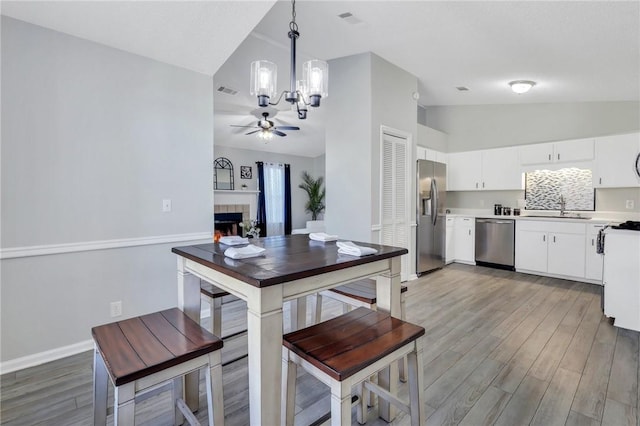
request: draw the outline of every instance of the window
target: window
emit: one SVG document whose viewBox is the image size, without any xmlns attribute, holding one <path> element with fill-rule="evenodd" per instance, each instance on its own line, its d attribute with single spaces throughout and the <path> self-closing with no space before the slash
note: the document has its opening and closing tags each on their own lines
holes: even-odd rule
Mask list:
<svg viewBox="0 0 640 426">
<path fill-rule="evenodd" d="M 284 227 L 285 217 L 284 209 L 285 205 L 285 173 L 283 164 L 264 163 L 264 178 L 265 202 L 267 229 L 267 235 L 271 236 L 284 235 L 285 231 Z"/>
</svg>

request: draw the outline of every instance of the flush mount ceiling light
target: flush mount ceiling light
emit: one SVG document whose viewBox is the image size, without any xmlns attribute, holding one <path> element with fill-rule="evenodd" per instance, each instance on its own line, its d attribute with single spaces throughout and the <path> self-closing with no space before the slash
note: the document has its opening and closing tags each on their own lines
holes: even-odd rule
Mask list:
<svg viewBox="0 0 640 426">
<path fill-rule="evenodd" d="M 536 85 L 536 82 L 527 80 L 516 80 L 518 81 L 513 81 L 509 82 L 509 84 L 513 92 L 520 94 L 528 92 L 532 87 Z"/>
<path fill-rule="evenodd" d="M 307 106 L 318 107 L 322 97 L 328 97 L 328 65 L 325 61 L 317 60 L 308 61 L 303 64 L 303 80 L 296 81 L 296 41 L 299 36 L 298 27 L 295 21 L 296 14 L 295 5 L 295 0 L 292 0 L 292 19 L 290 23 L 288 36 L 291 42 L 290 85 L 290 90 L 282 92 L 274 104 L 269 100 L 277 95 L 277 66 L 270 61 L 260 60 L 252 62 L 251 67 L 250 94 L 257 96 L 259 107 L 265 107 L 269 105 L 277 105 L 283 97 L 288 102 L 296 109 L 299 119 L 305 119 L 307 115 Z"/>
</svg>

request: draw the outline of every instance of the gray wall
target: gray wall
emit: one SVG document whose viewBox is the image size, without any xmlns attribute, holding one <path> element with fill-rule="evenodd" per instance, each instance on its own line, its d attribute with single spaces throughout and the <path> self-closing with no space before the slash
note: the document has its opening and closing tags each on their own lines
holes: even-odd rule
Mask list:
<svg viewBox="0 0 640 426">
<path fill-rule="evenodd" d="M 325 223 L 327 232 L 345 238 L 368 242 L 371 238 L 372 156 L 371 142 L 372 138 L 372 124 L 371 53 L 363 54 L 331 60 L 329 64 L 331 71 L 331 95 L 324 102 L 327 109 L 326 142 L 326 185 L 327 189 Z"/>
<path fill-rule="evenodd" d="M 316 178 L 324 175 L 324 156 L 313 158 L 258 151 L 231 148 L 224 146 L 214 146 L 214 153 L 215 157 L 226 157 L 231 161 L 234 167 L 234 173 L 235 189 L 239 190 L 242 183 L 247 184 L 249 190 L 257 190 L 257 172 L 256 161 L 270 162 L 275 163 L 287 163 L 291 165 L 292 221 L 293 228 L 304 228 L 306 225 L 306 221 L 311 220 L 311 214 L 305 212 L 305 204 L 308 198 L 305 192 L 297 186 L 301 183 L 301 172 L 306 171 Z M 240 166 L 252 166 L 252 179 L 240 179 Z"/>
<path fill-rule="evenodd" d="M 630 133 L 640 130 L 640 102 L 584 102 L 578 103 L 499 105 L 456 106 L 437 106 L 427 107 L 426 118 L 428 126 L 447 133 L 449 152 L 467 151 L 550 141 L 585 138 L 620 133 Z"/>
<path fill-rule="evenodd" d="M 2 249 L 210 232 L 212 225 L 213 96 L 212 77 L 174 67 L 2 16 L 2 98 L 1 193 Z M 0 359 L 4 361 L 89 340 L 91 326 L 110 321 L 109 302 L 122 299 L 124 317 L 177 305 L 175 258 L 170 252 L 171 244 L 145 246 L 2 260 L 1 285 L 2 347 Z M 162 199 L 172 199 L 173 212 L 162 213 Z"/>
</svg>

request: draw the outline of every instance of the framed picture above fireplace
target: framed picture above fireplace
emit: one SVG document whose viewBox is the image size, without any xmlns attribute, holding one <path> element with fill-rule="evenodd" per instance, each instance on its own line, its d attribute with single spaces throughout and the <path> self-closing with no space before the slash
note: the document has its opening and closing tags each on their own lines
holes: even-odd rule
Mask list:
<svg viewBox="0 0 640 426">
<path fill-rule="evenodd" d="M 243 179 L 252 179 L 252 170 L 251 166 L 240 166 L 240 178 Z"/>
</svg>

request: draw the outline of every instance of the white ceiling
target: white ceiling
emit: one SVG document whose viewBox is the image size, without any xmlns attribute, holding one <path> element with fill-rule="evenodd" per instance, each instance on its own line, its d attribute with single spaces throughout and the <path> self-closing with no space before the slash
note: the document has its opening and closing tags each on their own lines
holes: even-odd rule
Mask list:
<svg viewBox="0 0 640 426">
<path fill-rule="evenodd" d="M 298 63 L 313 57 L 326 60 L 371 51 L 418 77 L 421 105 L 461 105 L 640 100 L 640 1 L 352 1 L 319 1 L 297 0 L 297 20 L 301 36 L 298 42 Z M 288 86 L 289 51 L 288 24 L 291 18 L 291 6 L 289 0 L 280 0 L 271 8 L 273 1 L 117 2 L 48 2 L 2 1 L 2 14 L 207 74 L 214 74 L 214 88 L 223 85 L 240 91 L 235 97 L 215 92 L 215 144 L 316 157 L 324 151 L 324 109 L 311 109 L 307 121 L 297 120 L 284 101 L 279 106 L 275 124 L 300 125 L 301 131 L 286 131 L 288 137 L 276 138 L 267 144 L 228 124 L 252 124 L 257 121 L 256 101 L 248 95 L 250 61 L 257 59 L 269 59 L 279 65 L 279 91 Z M 527 95 L 514 95 L 506 84 L 515 79 L 530 79 L 539 82 Z M 363 23 L 351 25 L 336 16 L 349 11 Z M 469 87 L 469 92 L 459 92 L 455 86 Z M 331 70 L 328 90 L 331 97 Z"/>
</svg>

